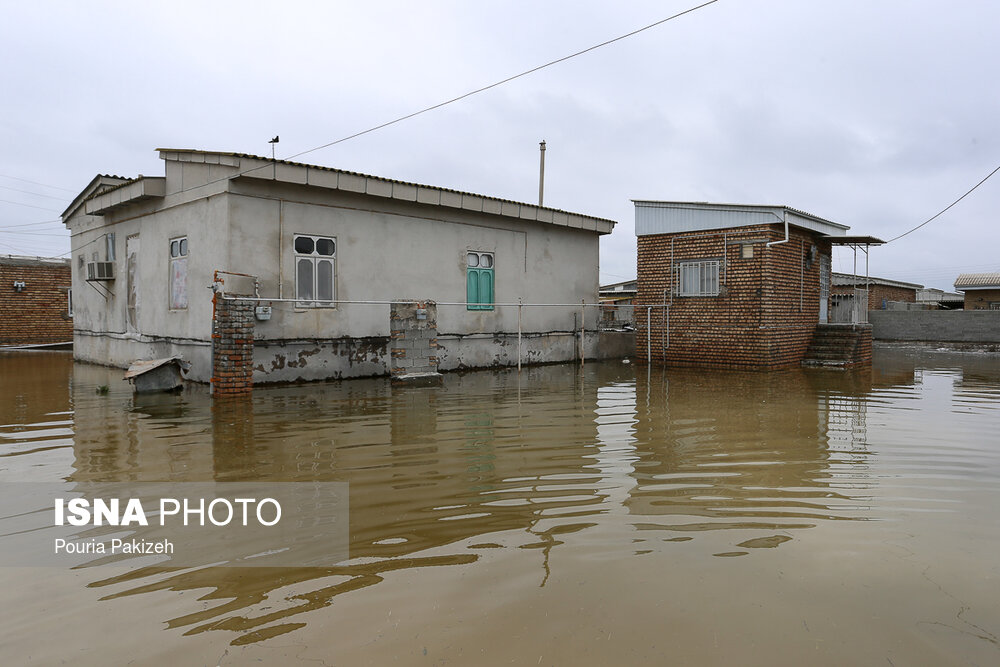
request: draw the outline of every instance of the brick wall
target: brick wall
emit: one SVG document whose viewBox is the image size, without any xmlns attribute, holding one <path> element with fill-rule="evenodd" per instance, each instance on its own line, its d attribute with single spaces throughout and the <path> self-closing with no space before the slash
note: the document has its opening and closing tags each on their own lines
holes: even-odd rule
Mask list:
<svg viewBox="0 0 1000 667">
<path fill-rule="evenodd" d="M 858 341 L 854 356 L 854 365 L 861 366 L 871 366 L 872 361 L 873 339 L 873 328 L 870 324 L 866 326 L 854 327 L 858 337 Z"/>
<path fill-rule="evenodd" d="M 778 224 L 725 229 L 712 232 L 651 235 L 638 237 L 638 296 L 635 317 L 638 328 L 636 350 L 639 360 L 645 363 L 648 345 L 652 363 L 679 366 L 769 369 L 800 364 L 817 325 L 819 313 L 819 255 L 830 254 L 830 245 L 819 240 L 818 234 L 792 228 L 788 242 L 766 248 L 766 242 L 784 239 L 784 228 Z M 677 286 L 674 268 L 680 261 L 720 259 L 720 295 L 704 297 L 670 296 Z M 752 246 L 752 257 L 743 257 L 743 245 Z M 809 248 L 816 245 L 816 258 L 809 262 Z M 668 309 L 661 308 L 664 301 L 671 303 Z M 647 325 L 647 309 L 653 306 Z"/>
<path fill-rule="evenodd" d="M 68 292 L 71 286 L 71 271 L 69 261 L 10 257 L 0 257 L 0 345 L 38 344 L 68 342 L 73 340 L 73 324 L 68 312 Z M 14 287 L 14 281 L 24 281 L 26 287 L 18 293 Z"/>
<path fill-rule="evenodd" d="M 872 284 L 869 291 L 868 310 L 885 310 L 883 304 L 891 301 L 912 303 L 916 303 L 916 289 L 906 288 L 876 284 Z M 832 287 L 832 294 L 853 294 L 854 287 L 846 285 Z M 864 289 L 864 283 L 862 277 L 858 287 Z"/>
<path fill-rule="evenodd" d="M 965 295 L 964 310 L 991 310 L 990 302 L 1000 302 L 1000 289 L 991 290 L 985 289 L 983 290 L 966 290 Z"/>
<path fill-rule="evenodd" d="M 218 396 L 248 394 L 252 391 L 254 324 L 254 309 L 257 301 L 223 297 L 222 293 L 216 293 L 213 298 L 214 325 L 213 330 L 213 371 L 211 381 L 212 395 Z"/>
</svg>

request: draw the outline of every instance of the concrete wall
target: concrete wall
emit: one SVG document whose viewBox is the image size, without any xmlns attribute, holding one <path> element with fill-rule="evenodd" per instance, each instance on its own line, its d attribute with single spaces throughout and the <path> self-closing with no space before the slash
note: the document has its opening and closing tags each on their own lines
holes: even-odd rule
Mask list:
<svg viewBox="0 0 1000 667">
<path fill-rule="evenodd" d="M 373 201 L 371 197 L 270 183 L 249 182 L 234 184 L 235 194 L 230 196 L 231 231 L 228 269 L 260 277 L 262 297 L 293 298 L 295 286 L 293 237 L 297 234 L 328 236 L 336 239 L 336 299 L 348 301 L 434 300 L 440 303 L 466 302 L 466 256 L 469 251 L 493 252 L 496 302 L 568 303 L 595 302 L 598 288 L 599 237 L 593 232 L 392 200 Z M 331 337 L 387 335 L 388 305 L 341 304 L 334 308 L 299 308 L 295 303 L 275 303 L 271 321 L 258 326 L 257 335 L 265 339 L 309 337 L 320 331 Z M 438 331 L 443 334 L 517 332 L 517 308 L 498 308 L 492 311 L 467 310 L 464 306 L 438 306 Z M 526 308 L 522 314 L 523 331 L 573 331 L 578 309 L 571 307 L 559 309 Z"/>
<path fill-rule="evenodd" d="M 955 311 L 929 310 L 927 311 L 873 311 L 869 313 L 869 320 L 873 327 L 873 336 L 877 340 L 961 342 L 978 343 L 1000 343 L 1000 311 Z"/>
</svg>

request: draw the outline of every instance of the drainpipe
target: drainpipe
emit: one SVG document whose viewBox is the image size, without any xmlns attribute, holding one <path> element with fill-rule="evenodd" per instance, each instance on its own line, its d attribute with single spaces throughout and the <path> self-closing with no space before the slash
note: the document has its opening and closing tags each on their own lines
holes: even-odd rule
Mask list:
<svg viewBox="0 0 1000 667">
<path fill-rule="evenodd" d="M 647 306 L 647 366 L 652 366 L 651 355 L 651 337 L 652 333 L 651 328 L 651 314 L 652 306 Z"/>
<path fill-rule="evenodd" d="M 785 243 L 789 241 L 789 233 L 787 217 L 787 211 L 783 211 L 784 235 L 784 239 L 767 243 L 765 247 L 770 247 L 774 245 L 779 244 Z"/>
</svg>

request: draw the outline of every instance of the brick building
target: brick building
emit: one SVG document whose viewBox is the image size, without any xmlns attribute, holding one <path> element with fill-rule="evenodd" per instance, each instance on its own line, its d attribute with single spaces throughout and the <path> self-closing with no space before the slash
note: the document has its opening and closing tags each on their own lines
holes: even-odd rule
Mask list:
<svg viewBox="0 0 1000 667">
<path fill-rule="evenodd" d="M 635 317 L 638 327 L 636 346 L 639 361 L 670 365 L 730 368 L 769 369 L 801 365 L 817 334 L 818 326 L 828 324 L 832 245 L 870 246 L 882 243 L 877 238 L 846 236 L 847 226 L 787 207 L 651 201 L 635 201 L 636 214 L 638 293 Z M 870 328 L 863 324 L 849 327 L 859 338 L 844 330 L 836 333 L 851 347 L 841 366 L 870 359 Z"/>
<path fill-rule="evenodd" d="M 73 327 L 71 297 L 71 271 L 69 259 L 30 257 L 7 255 L 0 255 L 0 346 L 21 345 L 64 344 L 73 340 Z"/>
<path fill-rule="evenodd" d="M 881 278 L 861 276 L 850 274 L 832 273 L 832 298 L 847 296 L 852 299 L 856 290 L 868 289 L 868 301 L 867 310 L 887 310 L 891 302 L 916 303 L 917 290 L 923 289 L 922 285 Z"/>
<path fill-rule="evenodd" d="M 954 284 L 955 290 L 965 293 L 964 310 L 1000 310 L 1000 272 L 992 273 L 974 273 L 960 274 Z"/>
</svg>

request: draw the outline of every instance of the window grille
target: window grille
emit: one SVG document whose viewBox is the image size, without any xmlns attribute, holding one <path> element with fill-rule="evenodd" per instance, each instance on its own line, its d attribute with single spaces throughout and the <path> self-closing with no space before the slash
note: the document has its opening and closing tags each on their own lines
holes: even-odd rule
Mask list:
<svg viewBox="0 0 1000 667">
<path fill-rule="evenodd" d="M 679 263 L 676 270 L 676 295 L 681 296 L 717 296 L 719 292 L 719 260 L 705 260 L 701 261 L 683 262 Z"/>
</svg>

